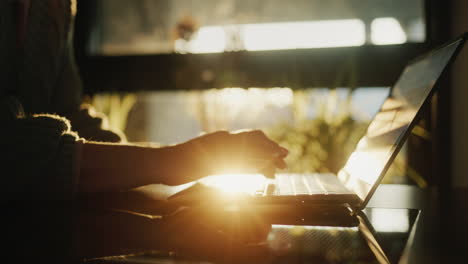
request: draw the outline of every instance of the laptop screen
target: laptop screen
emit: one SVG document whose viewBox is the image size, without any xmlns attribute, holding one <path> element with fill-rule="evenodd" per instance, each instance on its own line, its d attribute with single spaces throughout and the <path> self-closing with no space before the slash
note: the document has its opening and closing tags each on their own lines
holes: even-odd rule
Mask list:
<svg viewBox="0 0 468 264">
<path fill-rule="evenodd" d="M 412 62 L 406 67 L 393 87 L 391 92 L 370 124 L 365 135 L 358 143 L 356 148 L 338 174 L 339 179 L 345 184 L 347 188 L 356 193 L 364 202 L 363 207 L 368 201 L 383 177 L 390 164 L 393 160 L 410 130 L 414 124 L 417 113 L 431 93 L 433 86 L 464 39 L 460 39 Z"/>
</svg>

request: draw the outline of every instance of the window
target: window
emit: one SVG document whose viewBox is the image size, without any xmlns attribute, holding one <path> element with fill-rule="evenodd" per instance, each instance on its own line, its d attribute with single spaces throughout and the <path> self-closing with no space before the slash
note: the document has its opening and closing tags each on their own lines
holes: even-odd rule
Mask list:
<svg viewBox="0 0 468 264">
<path fill-rule="evenodd" d="M 206 0 L 202 1 L 188 0 L 99 0 L 97 22 L 90 44 L 91 53 L 111 55 L 178 53 L 210 53 L 245 50 L 249 51 L 312 48 L 399 44 L 409 42 L 424 42 L 426 37 L 423 0 L 364 0 L 292 0 L 288 1 L 274 0 Z"/>
</svg>

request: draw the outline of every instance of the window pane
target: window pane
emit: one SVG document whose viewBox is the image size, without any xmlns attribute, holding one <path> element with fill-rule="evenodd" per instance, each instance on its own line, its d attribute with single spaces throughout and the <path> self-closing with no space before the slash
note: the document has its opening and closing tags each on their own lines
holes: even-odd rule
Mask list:
<svg viewBox="0 0 468 264">
<path fill-rule="evenodd" d="M 266 50 L 331 47 L 399 44 L 409 42 L 424 42 L 426 37 L 423 0 L 329 0 L 325 1 L 315 0 L 206 0 L 202 1 L 188 0 L 98 0 L 98 11 L 97 23 L 90 42 L 91 53 L 104 54 L 150 54 L 178 52 L 183 53 L 206 53 L 243 50 Z"/>
</svg>

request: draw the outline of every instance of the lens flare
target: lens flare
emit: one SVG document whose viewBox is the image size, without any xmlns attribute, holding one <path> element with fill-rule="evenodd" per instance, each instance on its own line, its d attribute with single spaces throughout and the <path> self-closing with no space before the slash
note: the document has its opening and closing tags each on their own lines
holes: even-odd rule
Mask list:
<svg viewBox="0 0 468 264">
<path fill-rule="evenodd" d="M 215 175 L 211 175 L 198 181 L 208 186 L 216 188 L 224 192 L 232 194 L 243 193 L 252 194 L 259 190 L 262 190 L 266 180 L 265 176 L 261 174 L 219 174 Z"/>
</svg>

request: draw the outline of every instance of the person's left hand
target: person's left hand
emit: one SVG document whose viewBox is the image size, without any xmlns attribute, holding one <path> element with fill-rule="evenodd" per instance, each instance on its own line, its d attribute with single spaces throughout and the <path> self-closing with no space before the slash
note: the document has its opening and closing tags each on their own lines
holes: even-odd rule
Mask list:
<svg viewBox="0 0 468 264">
<path fill-rule="evenodd" d="M 165 184 L 174 185 L 181 184 L 214 174 L 231 173 L 261 173 L 268 177 L 273 177 L 276 169 L 283 169 L 287 166 L 284 160 L 288 153 L 287 150 L 268 138 L 261 130 L 254 130 L 252 131 L 244 131 L 236 133 L 231 133 L 226 131 L 222 131 L 206 134 L 176 146 L 179 150 L 183 167 L 182 165 L 177 176 L 166 180 Z"/>
</svg>

